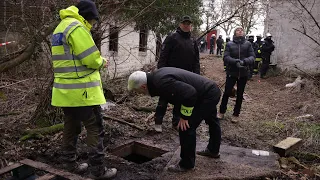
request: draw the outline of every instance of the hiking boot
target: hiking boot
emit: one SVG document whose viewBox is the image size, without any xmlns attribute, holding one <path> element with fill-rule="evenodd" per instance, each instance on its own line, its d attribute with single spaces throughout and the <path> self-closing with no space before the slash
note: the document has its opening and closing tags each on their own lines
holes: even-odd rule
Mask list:
<svg viewBox="0 0 320 180">
<path fill-rule="evenodd" d="M 199 155 L 208 157 L 218 159 L 216 158 L 220 158 L 220 154 L 218 153 L 211 153 L 209 149 L 207 147 L 206 149 L 201 151 L 197 151 L 198 156 Z"/>
<path fill-rule="evenodd" d="M 218 113 L 217 118 L 220 119 L 224 119 L 224 114 L 222 113 Z"/>
<path fill-rule="evenodd" d="M 154 130 L 157 132 L 161 133 L 162 131 L 162 125 L 160 124 L 155 124 L 154 126 Z"/>
<path fill-rule="evenodd" d="M 190 171 L 195 169 L 193 168 L 191 168 L 187 169 L 182 167 L 178 164 L 174 165 L 170 165 L 168 168 L 168 171 L 173 172 L 185 172 Z"/>
<path fill-rule="evenodd" d="M 117 173 L 117 169 L 115 168 L 107 168 L 105 167 L 104 173 L 102 175 L 98 176 L 91 174 L 88 176 L 92 179 L 99 180 L 109 179 L 115 177 Z"/>
<path fill-rule="evenodd" d="M 66 163 L 62 164 L 62 168 L 68 171 L 71 171 L 76 173 L 81 174 L 85 173 L 88 169 L 88 164 L 86 163 L 81 163 L 81 164 L 74 162 L 70 163 Z"/>
<path fill-rule="evenodd" d="M 239 115 L 232 115 L 231 120 L 232 123 L 238 123 L 239 121 Z"/>
</svg>

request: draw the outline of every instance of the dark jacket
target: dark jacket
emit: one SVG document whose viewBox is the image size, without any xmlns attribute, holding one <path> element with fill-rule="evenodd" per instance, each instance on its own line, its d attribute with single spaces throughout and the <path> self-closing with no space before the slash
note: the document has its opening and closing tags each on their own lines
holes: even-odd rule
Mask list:
<svg viewBox="0 0 320 180">
<path fill-rule="evenodd" d="M 222 48 L 224 41 L 223 39 L 219 37 L 216 42 L 217 43 L 217 47 Z"/>
<path fill-rule="evenodd" d="M 275 48 L 274 44 L 273 44 L 274 42 L 270 39 L 265 39 L 264 43 L 262 45 L 261 49 L 262 53 L 262 57 L 266 57 L 271 55 Z"/>
<path fill-rule="evenodd" d="M 160 96 L 166 100 L 170 103 L 175 105 L 179 105 L 187 107 L 194 107 L 200 104 L 205 99 L 215 98 L 207 92 L 213 89 L 216 93 L 218 99 L 221 93 L 219 87 L 212 81 L 204 77 L 194 73 L 184 70 L 177 68 L 169 67 L 165 67 L 152 72 L 147 74 L 147 85 L 149 92 L 150 96 Z M 181 113 L 181 117 L 186 120 L 190 120 L 190 116 L 186 116 Z"/>
<path fill-rule="evenodd" d="M 215 37 L 211 37 L 210 40 L 210 47 L 214 46 L 215 44 Z"/>
<path fill-rule="evenodd" d="M 248 66 L 252 65 L 253 64 L 255 60 L 255 55 L 251 44 L 248 40 L 247 42 L 244 37 L 233 37 L 233 41 L 228 42 L 225 49 L 224 56 L 223 60 L 224 60 L 227 67 L 227 75 L 230 75 L 236 77 L 241 77 L 248 76 Z M 237 67 L 237 63 L 242 61 L 243 63 L 244 68 L 239 68 Z"/>
<path fill-rule="evenodd" d="M 254 44 L 254 48 L 253 46 L 256 58 L 262 58 L 262 57 L 261 53 L 262 55 L 261 49 L 263 42 L 264 41 L 256 41 Z"/>
<path fill-rule="evenodd" d="M 162 50 L 160 56 L 160 58 L 158 64 L 158 69 L 164 67 L 174 67 L 179 68 L 190 71 L 195 73 L 200 74 L 199 51 L 196 41 L 194 41 L 191 37 L 191 33 L 189 32 L 183 32 L 179 27 L 176 32 L 166 38 L 162 46 Z"/>
</svg>

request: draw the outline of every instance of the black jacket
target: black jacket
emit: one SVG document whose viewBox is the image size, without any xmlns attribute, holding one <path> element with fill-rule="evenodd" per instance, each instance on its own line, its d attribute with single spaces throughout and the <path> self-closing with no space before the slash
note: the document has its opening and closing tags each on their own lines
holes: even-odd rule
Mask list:
<svg viewBox="0 0 320 180">
<path fill-rule="evenodd" d="M 248 70 L 250 69 L 247 67 L 253 64 L 255 60 L 255 55 L 251 44 L 248 40 L 247 42 L 244 37 L 233 37 L 233 41 L 227 42 L 226 46 L 223 59 L 227 67 L 227 75 L 230 75 L 236 77 L 241 77 L 248 76 Z M 238 68 L 237 66 L 237 62 L 241 62 L 242 60 L 244 68 Z"/>
<path fill-rule="evenodd" d="M 166 38 L 162 46 L 162 50 L 160 56 L 160 58 L 158 64 L 158 69 L 164 67 L 174 67 L 179 68 L 190 71 L 195 73 L 200 74 L 199 51 L 196 41 L 194 41 L 191 37 L 191 33 L 189 32 L 183 32 L 179 27 L 176 32 Z"/>
<path fill-rule="evenodd" d="M 212 81 L 204 77 L 194 73 L 184 70 L 177 68 L 169 67 L 165 67 L 152 72 L 147 74 L 147 85 L 150 96 L 160 96 L 171 104 L 184 106 L 187 107 L 194 107 L 200 104 L 205 99 L 209 98 L 213 98 L 211 94 L 208 94 L 208 91 L 213 89 L 216 93 L 216 94 L 219 99 L 221 93 L 219 87 Z M 190 120 L 190 116 L 186 116 L 181 113 L 181 117 L 186 120 Z M 210 95 L 210 97 L 207 96 Z"/>
<path fill-rule="evenodd" d="M 274 44 L 273 44 L 274 42 L 270 39 L 265 39 L 264 43 L 262 45 L 261 49 L 262 53 L 262 57 L 266 57 L 271 55 L 275 48 Z"/>
<path fill-rule="evenodd" d="M 224 41 L 223 39 L 219 37 L 216 42 L 217 43 L 217 47 L 222 48 Z"/>
</svg>

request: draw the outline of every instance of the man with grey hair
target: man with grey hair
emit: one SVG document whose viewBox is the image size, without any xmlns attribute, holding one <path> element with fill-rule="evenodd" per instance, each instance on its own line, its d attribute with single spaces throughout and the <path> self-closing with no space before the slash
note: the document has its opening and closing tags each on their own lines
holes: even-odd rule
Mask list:
<svg viewBox="0 0 320 180">
<path fill-rule="evenodd" d="M 219 152 L 221 140 L 221 130 L 219 122 L 217 118 L 217 109 L 216 107 L 220 99 L 221 93 L 219 87 L 213 81 L 194 73 L 182 69 L 171 67 L 164 67 L 151 73 L 147 73 L 140 71 L 136 71 L 129 76 L 128 83 L 128 90 L 147 95 L 154 96 L 161 96 L 170 103 L 179 108 L 180 112 L 180 119 L 178 125 L 181 149 L 180 155 L 181 159 L 179 164 L 169 167 L 168 170 L 175 172 L 183 172 L 194 169 L 195 164 L 196 134 L 196 129 L 204 119 L 209 126 L 209 131 L 210 137 L 208 145 L 206 149 L 197 153 L 200 155 L 216 158 L 220 157 Z"/>
</svg>

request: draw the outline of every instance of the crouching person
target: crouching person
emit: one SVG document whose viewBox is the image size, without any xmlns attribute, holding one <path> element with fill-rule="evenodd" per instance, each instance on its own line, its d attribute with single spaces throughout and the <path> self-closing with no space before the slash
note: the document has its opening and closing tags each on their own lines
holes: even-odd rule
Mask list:
<svg viewBox="0 0 320 180">
<path fill-rule="evenodd" d="M 181 118 L 178 124 L 181 149 L 180 155 L 181 159 L 179 164 L 169 167 L 168 170 L 175 172 L 182 172 L 194 169 L 195 163 L 196 139 L 196 129 L 200 124 L 203 119 L 209 126 L 210 139 L 206 149 L 197 154 L 207 156 L 214 158 L 219 158 L 219 152 L 221 140 L 221 131 L 219 122 L 217 118 L 217 107 L 221 94 L 220 90 L 214 82 L 197 74 L 181 69 L 170 67 L 164 67 L 151 73 L 147 73 L 140 71 L 136 71 L 129 76 L 128 83 L 128 90 L 147 95 L 154 96 L 160 96 L 166 99 L 167 101 L 175 106 L 179 106 Z"/>
</svg>

